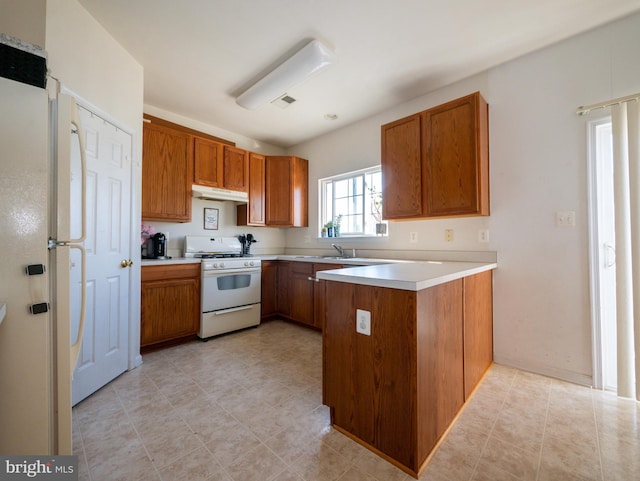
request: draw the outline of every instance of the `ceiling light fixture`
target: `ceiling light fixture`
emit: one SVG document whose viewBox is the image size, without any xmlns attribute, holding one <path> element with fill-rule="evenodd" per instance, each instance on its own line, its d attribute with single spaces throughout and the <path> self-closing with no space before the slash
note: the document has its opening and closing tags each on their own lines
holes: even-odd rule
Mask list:
<svg viewBox="0 0 640 481">
<path fill-rule="evenodd" d="M 241 106 L 250 110 L 254 110 L 282 96 L 290 88 L 298 84 L 327 67 L 336 60 L 334 52 L 317 40 L 313 40 L 236 98 L 236 103 Z"/>
</svg>

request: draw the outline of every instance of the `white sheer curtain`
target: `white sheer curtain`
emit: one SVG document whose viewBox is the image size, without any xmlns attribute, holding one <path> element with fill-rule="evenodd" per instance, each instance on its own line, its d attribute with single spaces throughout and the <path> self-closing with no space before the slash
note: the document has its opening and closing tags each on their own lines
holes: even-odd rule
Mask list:
<svg viewBox="0 0 640 481">
<path fill-rule="evenodd" d="M 638 100 L 616 103 L 612 108 L 613 151 L 614 161 L 614 191 L 616 255 L 617 356 L 618 396 L 640 400 L 640 109 Z"/>
</svg>

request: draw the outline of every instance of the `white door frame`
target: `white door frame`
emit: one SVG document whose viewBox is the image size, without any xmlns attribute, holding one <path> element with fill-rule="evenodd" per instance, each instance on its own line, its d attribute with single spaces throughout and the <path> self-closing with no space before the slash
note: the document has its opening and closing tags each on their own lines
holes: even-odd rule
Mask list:
<svg viewBox="0 0 640 481">
<path fill-rule="evenodd" d="M 140 136 L 139 130 L 124 125 L 108 113 L 96 106 L 65 86 L 61 85 L 61 93 L 74 97 L 78 105 L 92 112 L 131 136 L 132 140 L 131 187 L 130 234 L 129 238 L 131 257 L 133 264 L 129 270 L 130 279 L 129 290 L 128 363 L 128 371 L 142 365 L 142 357 L 140 353 L 140 290 L 141 268 L 140 230 L 141 208 L 141 159 L 138 159 Z"/>
<path fill-rule="evenodd" d="M 596 128 L 600 125 L 612 122 L 608 108 L 600 116 L 587 122 L 587 138 L 588 166 L 587 170 L 588 186 L 589 249 L 590 289 L 591 301 L 592 347 L 593 381 L 593 388 L 604 389 L 603 355 L 603 338 L 602 333 L 603 323 L 602 312 L 603 306 L 601 300 L 602 286 L 600 280 L 601 267 L 604 263 L 604 257 L 599 234 L 600 228 L 598 210 L 599 205 L 598 190 L 598 177 L 596 139 Z"/>
</svg>

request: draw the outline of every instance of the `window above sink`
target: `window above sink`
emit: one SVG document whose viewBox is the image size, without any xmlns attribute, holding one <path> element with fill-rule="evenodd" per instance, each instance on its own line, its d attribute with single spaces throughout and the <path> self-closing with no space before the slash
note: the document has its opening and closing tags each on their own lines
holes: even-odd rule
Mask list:
<svg viewBox="0 0 640 481">
<path fill-rule="evenodd" d="M 382 186 L 381 169 L 379 165 L 373 167 L 325 178 L 319 180 L 319 204 L 321 208 L 318 228 L 320 237 L 375 237 L 387 235 L 387 223 L 382 220 Z"/>
</svg>

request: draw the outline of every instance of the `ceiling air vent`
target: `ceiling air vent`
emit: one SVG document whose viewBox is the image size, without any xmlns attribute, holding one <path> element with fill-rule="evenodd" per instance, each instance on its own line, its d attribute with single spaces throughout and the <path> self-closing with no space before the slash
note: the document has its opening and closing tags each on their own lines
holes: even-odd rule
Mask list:
<svg viewBox="0 0 640 481">
<path fill-rule="evenodd" d="M 296 99 L 286 94 L 281 97 L 271 102 L 273 104 L 283 109 L 288 107 L 295 102 L 296 102 Z"/>
</svg>

